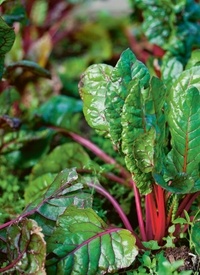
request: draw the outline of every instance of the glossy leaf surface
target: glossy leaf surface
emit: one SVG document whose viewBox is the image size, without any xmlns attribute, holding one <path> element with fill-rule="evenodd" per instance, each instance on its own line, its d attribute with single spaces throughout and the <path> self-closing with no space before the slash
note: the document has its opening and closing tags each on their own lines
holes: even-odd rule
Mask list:
<svg viewBox="0 0 200 275">
<path fill-rule="evenodd" d="M 107 120 L 105 116 L 105 102 L 108 84 L 110 81 L 111 74 L 113 67 L 105 64 L 99 64 L 97 65 L 93 65 L 88 68 L 82 76 L 79 87 L 80 94 L 84 103 L 83 110 L 86 119 L 89 125 L 95 129 L 99 134 L 108 135 L 108 124 Z"/>
<path fill-rule="evenodd" d="M 109 228 L 97 215 L 92 209 L 79 209 L 74 207 L 70 207 L 58 218 L 57 226 L 48 241 L 47 253 L 51 253 L 55 256 L 51 260 L 47 261 L 47 271 L 49 272 L 59 273 L 62 269 L 62 274 L 67 274 L 93 275 L 109 273 L 128 266 L 134 261 L 136 256 L 138 253 L 137 248 L 135 245 L 135 239 L 132 234 L 128 230 L 117 228 Z"/>
<path fill-rule="evenodd" d="M 111 139 L 113 143 L 117 148 L 121 148 L 122 130 L 123 127 L 122 122 L 122 118 L 121 116 L 124 104 L 132 86 L 136 83 L 138 83 L 138 79 L 140 79 L 142 85 L 147 85 L 150 76 L 147 69 L 144 64 L 137 60 L 135 56 L 129 48 L 122 53 L 120 58 L 112 72 L 110 85 L 109 85 L 106 97 L 106 117 L 109 122 L 109 126 Z"/>
<path fill-rule="evenodd" d="M 171 139 L 172 149 L 168 157 L 168 168 L 170 171 L 170 175 L 173 180 L 173 186 L 176 187 L 176 181 L 182 180 L 183 187 L 188 185 L 190 190 L 199 178 L 199 172 L 200 154 L 199 150 L 200 138 L 200 92 L 200 67 L 195 67 L 183 72 L 172 87 L 168 99 L 168 108 L 169 110 L 167 118 L 171 135 Z"/>
</svg>

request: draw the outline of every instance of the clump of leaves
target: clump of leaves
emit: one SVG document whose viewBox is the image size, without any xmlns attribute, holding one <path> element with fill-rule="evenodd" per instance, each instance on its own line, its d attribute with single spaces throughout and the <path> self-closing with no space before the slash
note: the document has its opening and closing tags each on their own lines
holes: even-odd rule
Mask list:
<svg viewBox="0 0 200 275">
<path fill-rule="evenodd" d="M 24 205 L 22 190 L 25 189 L 25 210 L 16 218 L 7 220 L 0 227 L 0 248 L 1 254 L 0 273 L 20 274 L 22 273 L 47 274 L 100 274 L 113 273 L 132 265 L 134 269 L 126 274 L 136 274 L 134 263 L 137 256 L 141 263 L 138 272 L 145 272 L 175 274 L 183 263 L 179 262 L 169 263 L 161 253 L 144 252 L 144 249 L 158 250 L 179 245 L 180 239 L 184 237 L 190 238 L 190 245 L 194 252 L 199 254 L 199 213 L 195 211 L 193 220 L 186 214 L 194 200 L 199 194 L 199 159 L 198 148 L 200 134 L 198 126 L 200 109 L 199 82 L 199 50 L 193 51 L 189 61 L 179 62 L 178 58 L 166 59 L 161 68 L 161 78 L 154 77 L 144 64 L 140 62 L 129 49 L 123 52 L 115 67 L 104 64 L 93 65 L 86 70 L 82 77 L 79 87 L 83 103 L 84 115 L 89 125 L 105 138 L 109 138 L 113 146 L 111 157 L 87 139 L 74 132 L 80 120 L 82 108 L 82 101 L 61 95 L 54 96 L 41 105 L 42 100 L 32 96 L 27 105 L 19 106 L 20 86 L 23 100 L 30 82 L 36 86 L 39 77 L 49 79 L 48 58 L 52 50 L 52 43 L 58 41 L 62 36 L 56 35 L 57 27 L 73 8 L 74 1 L 64 3 L 61 16 L 55 29 L 50 27 L 48 19 L 53 17 L 52 12 L 61 1 L 51 1 L 51 6 L 44 1 L 33 1 L 25 6 L 29 17 L 34 19 L 34 12 L 40 7 L 42 11 L 34 29 L 30 24 L 22 34 L 26 41 L 23 50 L 26 56 L 31 58 L 31 52 L 35 54 L 32 61 L 23 60 L 6 66 L 4 73 L 5 82 L 3 86 L 0 102 L 8 102 L 0 116 L 0 124 L 2 133 L 1 146 L 2 162 L 4 170 L 3 178 L 10 173 L 6 182 L 2 180 L 1 192 L 7 190 L 8 196 L 3 199 L 15 200 L 19 195 L 20 207 L 9 216 L 3 216 L 2 220 L 16 215 Z M 121 219 L 123 226 L 114 225 L 110 216 L 107 225 L 97 214 L 99 210 L 93 203 L 95 191 L 108 200 Z M 136 218 L 130 216 L 134 221 L 129 221 L 118 201 L 122 200 L 119 194 L 114 198 L 112 192 L 124 193 L 124 187 L 131 189 L 129 201 L 134 198 L 138 219 L 138 228 L 132 228 Z M 2 48 L 2 63 L 5 53 L 12 47 L 13 39 L 7 44 L 7 37 L 3 31 L 2 36 L 7 45 L 6 49 Z M 103 179 L 108 186 L 118 182 L 123 188 L 110 187 L 111 194 L 99 183 Z M 13 30 L 4 21 L 0 22 L 0 28 L 8 30 L 8 36 L 12 38 Z M 48 47 L 47 55 L 43 56 L 37 49 L 43 49 L 44 44 Z M 31 33 L 36 30 L 38 43 L 33 43 Z M 13 23 L 12 16 L 5 19 L 9 25 Z M 10 84 L 17 86 L 15 91 L 8 89 Z M 27 112 L 28 105 L 35 111 Z M 23 122 L 15 116 L 20 113 Z M 27 18 L 23 12 L 23 25 Z M 10 13 L 16 16 L 18 9 Z M 95 162 L 88 152 L 95 156 Z M 24 73 L 15 75 L 19 70 Z M 7 108 L 11 102 L 13 108 Z M 182 274 L 191 274 L 184 270 Z M 113 158 L 119 153 L 119 158 Z M 115 159 L 120 159 L 120 165 Z"/>
</svg>

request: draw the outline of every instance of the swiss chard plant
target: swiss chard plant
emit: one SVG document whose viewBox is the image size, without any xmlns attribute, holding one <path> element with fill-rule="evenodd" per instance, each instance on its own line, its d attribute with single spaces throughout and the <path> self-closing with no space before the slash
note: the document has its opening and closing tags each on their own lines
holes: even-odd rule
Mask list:
<svg viewBox="0 0 200 275">
<path fill-rule="evenodd" d="M 171 262 L 171 257 L 167 257 L 167 249 L 179 247 L 186 243 L 188 247 L 190 260 L 194 261 L 193 270 L 198 270 L 198 256 L 200 252 L 199 237 L 199 212 L 198 208 L 200 187 L 199 169 L 200 157 L 199 147 L 200 137 L 200 51 L 192 49 L 199 46 L 198 37 L 191 37 L 186 44 L 187 34 L 193 29 L 196 35 L 199 30 L 198 16 L 199 6 L 193 1 L 181 1 L 175 6 L 164 1 L 135 1 L 134 9 L 141 15 L 143 31 L 150 41 L 167 53 L 159 60 L 155 73 L 150 63 L 143 64 L 130 49 L 123 51 L 116 65 L 99 64 L 91 65 L 82 75 L 79 85 L 79 91 L 82 100 L 61 94 L 43 99 L 44 94 L 31 95 L 46 84 L 41 85 L 39 79 L 50 79 L 55 72 L 51 68 L 48 58 L 54 47 L 66 34 L 72 35 L 72 30 L 63 30 L 59 28 L 75 4 L 83 1 L 52 1 L 50 6 L 46 1 L 30 1 L 13 9 L 10 15 L 0 19 L 0 77 L 4 77 L 1 83 L 0 106 L 0 135 L 1 170 L 0 177 L 0 204 L 4 206 L 0 212 L 0 266 L 0 274 L 70 274 L 91 275 L 112 273 L 119 274 L 191 274 L 192 271 L 181 271 L 183 260 Z M 4 65 L 4 57 L 14 44 L 15 34 L 12 24 L 17 21 L 23 25 L 21 34 L 23 51 L 18 54 L 23 56 L 23 60 Z M 93 61 L 99 62 L 100 57 L 96 55 L 96 46 L 91 44 L 91 57 L 87 56 L 82 68 Z M 82 108 L 86 120 L 91 128 L 84 124 L 84 131 L 90 131 L 83 137 L 80 125 Z M 102 54 L 102 60 L 106 59 L 110 52 L 110 44 L 103 39 L 102 44 L 108 50 Z M 84 42 L 85 33 L 91 34 L 91 25 L 87 26 L 78 35 Z M 61 77 L 64 89 L 68 86 L 68 80 L 62 70 Z M 159 17 L 162 6 L 164 15 L 170 15 L 170 19 L 163 24 L 164 16 Z M 49 24 L 55 10 L 61 12 L 59 17 Z M 151 26 L 151 31 L 147 27 L 152 18 L 154 13 L 156 25 Z M 134 214 L 126 215 L 126 208 L 130 208 L 130 202 L 134 210 Z M 177 32 L 182 39 L 175 50 Z M 88 136 L 99 142 L 100 148 L 89 140 Z M 27 17 L 37 21 L 32 25 L 27 23 Z M 97 25 L 95 29 L 101 38 L 102 32 Z M 33 16 L 39 9 L 41 12 L 37 18 Z M 33 32 L 37 37 L 36 41 L 31 40 Z M 44 45 L 47 50 L 46 55 L 41 51 Z M 19 49 L 20 42 L 16 41 L 15 48 Z M 191 27 L 184 32 L 184 24 Z M 16 58 L 12 52 L 10 59 Z M 154 37 L 154 26 L 157 31 Z M 97 134 L 92 133 L 92 127 Z"/>
</svg>

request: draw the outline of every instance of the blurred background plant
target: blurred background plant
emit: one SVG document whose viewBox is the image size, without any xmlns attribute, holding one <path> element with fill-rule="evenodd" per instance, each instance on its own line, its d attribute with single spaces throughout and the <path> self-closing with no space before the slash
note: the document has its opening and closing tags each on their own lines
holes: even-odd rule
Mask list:
<svg viewBox="0 0 200 275">
<path fill-rule="evenodd" d="M 83 133 L 87 136 L 91 135 L 94 141 L 106 151 L 114 156 L 115 154 L 110 143 L 92 132 L 85 123 L 82 114 L 82 102 L 79 97 L 78 90 L 78 83 L 81 74 L 91 63 L 100 62 L 115 63 L 123 49 L 127 47 L 128 41 L 126 34 L 126 30 L 130 24 L 130 18 L 126 15 L 114 16 L 106 10 L 99 10 L 96 14 L 92 13 L 88 16 L 87 7 L 92 2 L 82 1 L 75 1 L 53 0 L 49 1 L 41 0 L 28 1 L 8 0 L 2 2 L 0 8 L 2 19 L 0 28 L 4 31 L 4 24 L 11 28 L 6 43 L 11 43 L 12 48 L 5 56 L 4 64 L 1 68 L 3 76 L 0 86 L 0 126 L 1 136 L 0 153 L 1 177 L 0 190 L 1 195 L 0 204 L 0 219 L 1 223 L 20 213 L 24 206 L 28 196 L 24 196 L 25 189 L 30 188 L 33 177 L 34 166 L 38 164 L 41 159 L 48 159 L 49 154 L 57 147 L 69 142 L 69 138 L 58 132 L 47 127 L 47 125 L 55 126 L 79 133 Z M 61 170 L 61 166 L 52 167 L 63 158 L 62 149 L 53 160 L 53 164 L 47 168 L 47 172 L 54 175 Z M 71 160 L 70 164 L 64 160 L 63 165 L 64 167 L 77 165 Z M 1 32 L 1 41 L 5 40 L 5 32 Z M 1 56 L 5 52 L 1 43 Z M 44 161 L 46 166 L 50 165 Z"/>
</svg>

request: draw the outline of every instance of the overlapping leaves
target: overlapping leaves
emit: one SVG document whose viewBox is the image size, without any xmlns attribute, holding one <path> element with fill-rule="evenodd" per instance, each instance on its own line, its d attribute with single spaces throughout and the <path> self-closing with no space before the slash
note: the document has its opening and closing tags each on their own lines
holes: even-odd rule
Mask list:
<svg viewBox="0 0 200 275">
<path fill-rule="evenodd" d="M 36 198 L 25 210 L 20 217 L 21 218 L 10 222 L 10 226 L 4 225 L 0 226 L 1 251 L 2 255 L 7 261 L 4 266 L 0 271 L 8 271 L 12 274 L 45 274 L 46 244 L 47 242 L 47 260 L 46 265 L 48 274 L 58 274 L 61 269 L 63 274 L 71 274 L 78 270 L 80 274 L 103 274 L 127 267 L 134 261 L 138 252 L 135 243 L 135 238 L 130 231 L 123 229 L 111 227 L 107 226 L 97 215 L 92 209 L 92 196 L 87 187 L 87 183 L 89 179 L 80 178 L 75 169 L 64 169 L 54 180 L 41 195 Z M 27 219 L 28 217 L 35 220 Z"/>
<path fill-rule="evenodd" d="M 104 93 L 101 97 L 100 105 L 98 105 L 99 99 L 98 91 L 101 91 L 102 83 L 101 84 L 102 64 L 89 67 L 82 78 L 80 90 L 84 102 L 85 116 L 91 126 L 99 131 L 98 120 L 99 116 L 96 110 L 99 106 L 99 111 L 104 114 L 104 133 L 108 132 L 107 136 L 111 138 L 114 146 L 124 154 L 127 167 L 133 174 L 138 186 L 144 194 L 150 190 L 150 184 L 149 180 L 152 176 L 148 173 L 154 169 L 155 165 L 155 158 L 160 157 L 160 148 L 156 145 L 163 141 L 164 135 L 164 125 L 165 121 L 162 110 L 164 102 L 165 88 L 159 79 L 155 78 L 150 79 L 150 75 L 148 70 L 143 63 L 137 60 L 134 54 L 129 49 L 123 52 L 115 67 L 110 71 L 110 75 L 107 79 L 104 88 Z M 96 86 L 95 93 L 89 92 L 92 87 L 93 81 Z M 91 95 L 90 100 L 84 95 L 85 91 Z M 92 105 L 91 102 L 95 102 L 95 110 Z M 158 98 L 162 98 L 161 102 Z"/>
<path fill-rule="evenodd" d="M 166 90 L 165 86 L 161 80 L 155 77 L 150 78 L 147 68 L 135 58 L 134 54 L 130 50 L 126 50 L 121 56 L 117 64 L 111 72 L 106 84 L 104 91 L 105 98 L 101 110 L 104 114 L 105 126 L 114 145 L 123 152 L 127 168 L 131 171 L 138 186 L 143 193 L 149 193 L 152 177 L 160 184 L 167 189 L 173 192 L 180 193 L 193 192 L 199 190 L 200 185 L 199 172 L 200 154 L 199 156 L 200 133 L 200 93 L 200 68 L 197 61 L 198 51 L 191 59 L 188 70 L 182 72 L 182 66 L 177 72 L 175 79 L 171 85 L 167 85 L 168 91 L 168 95 L 166 98 Z M 101 88 L 101 83 L 97 83 L 97 73 L 90 66 L 82 80 L 82 92 L 84 87 L 89 90 L 94 76 L 96 86 Z M 85 112 L 86 119 L 94 120 L 97 113 L 91 106 L 89 112 Z M 94 100 L 97 109 L 98 104 L 98 88 L 95 100 L 90 97 L 90 101 Z M 87 74 L 90 74 L 90 86 L 88 86 Z M 85 108 L 87 108 L 87 99 L 83 97 Z M 171 82 L 173 76 L 174 72 L 171 75 Z"/>
</svg>

